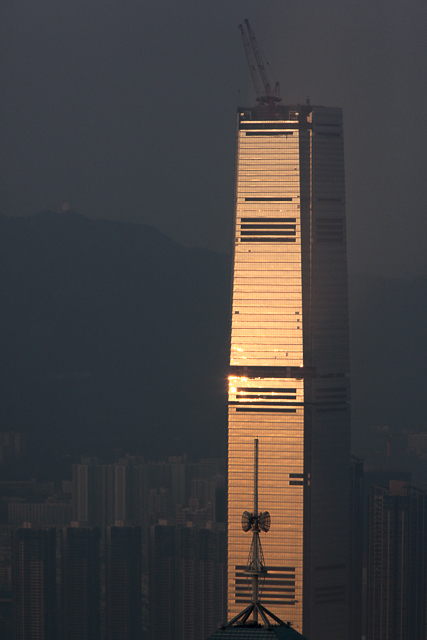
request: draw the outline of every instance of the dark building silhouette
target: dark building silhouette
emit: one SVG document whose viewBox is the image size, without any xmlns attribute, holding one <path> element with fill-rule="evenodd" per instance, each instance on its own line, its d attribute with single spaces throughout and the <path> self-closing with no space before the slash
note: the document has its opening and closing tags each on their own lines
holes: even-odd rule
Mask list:
<svg viewBox="0 0 427 640">
<path fill-rule="evenodd" d="M 349 603 L 350 607 L 349 618 L 350 629 L 349 634 L 350 640 L 360 640 L 362 633 L 363 609 L 362 582 L 363 578 L 362 574 L 363 570 L 363 460 L 357 458 L 352 455 L 350 470 L 350 557 L 349 566 L 350 570 L 349 591 Z"/>
<path fill-rule="evenodd" d="M 141 527 L 141 549 L 137 553 L 141 581 L 140 589 L 141 639 L 147 636 L 153 614 L 153 602 L 164 602 L 168 600 L 168 589 L 178 583 L 176 564 L 180 556 L 176 554 L 177 534 L 173 533 L 172 557 L 158 534 L 151 556 L 156 558 L 154 564 L 163 567 L 155 581 L 149 576 L 150 540 L 150 525 L 205 528 L 208 541 L 225 535 L 213 531 L 212 527 L 219 516 L 224 522 L 226 517 L 225 501 L 225 459 L 207 459 L 194 463 L 187 462 L 186 456 L 170 457 L 167 462 L 144 462 L 140 456 L 126 455 L 113 464 L 105 464 L 97 458 L 83 457 L 73 467 L 72 494 L 73 520 L 80 526 L 99 526 L 102 531 L 107 527 L 106 552 L 106 633 L 112 633 L 112 624 L 108 620 L 114 613 L 109 604 L 109 579 L 109 565 L 113 572 L 114 556 L 109 557 L 108 543 L 113 554 L 115 536 L 126 535 L 114 530 Z M 211 565 L 199 563 L 194 570 L 202 572 L 207 586 L 194 596 L 185 597 L 186 606 L 190 606 L 196 596 L 202 603 L 207 588 L 212 589 L 216 599 L 209 599 L 215 612 L 224 596 L 222 588 L 212 587 L 214 579 L 218 584 L 218 578 L 212 575 Z M 162 614 L 155 627 L 159 639 L 164 627 L 165 638 L 177 625 L 176 595 L 171 595 L 169 604 L 161 604 Z M 201 573 L 191 577 L 191 560 L 182 560 L 181 574 L 187 572 L 190 582 L 183 584 L 184 593 L 194 584 L 201 585 L 203 581 Z M 214 547 L 220 562 L 216 561 L 216 569 L 223 568 L 226 556 L 225 545 L 219 553 L 216 541 Z M 116 599 L 117 615 L 131 615 L 124 610 L 125 602 L 119 605 Z M 171 574 L 168 578 L 166 569 L 170 558 L 172 563 Z M 205 606 L 207 619 L 211 620 L 213 613 L 209 613 L 210 604 Z M 158 586 L 163 576 L 166 581 L 164 589 Z M 211 543 L 206 542 L 206 554 Z M 188 620 L 190 613 L 181 619 Z"/>
<path fill-rule="evenodd" d="M 32 529 L 16 529 L 14 536 L 13 549 L 13 603 L 16 640 L 58 640 L 57 616 L 56 557 L 56 529 Z"/>
<path fill-rule="evenodd" d="M 151 530 L 150 581 L 150 640 L 203 640 L 226 618 L 226 531 L 205 528 L 152 525 Z"/>
<path fill-rule="evenodd" d="M 62 526 L 66 526 L 70 524 L 72 516 L 72 505 L 68 503 L 53 502 L 35 503 L 8 502 L 8 522 L 12 525 L 22 526 L 26 523 L 30 523 L 33 527 L 51 526 L 49 527 Z"/>
<path fill-rule="evenodd" d="M 427 493 L 403 482 L 391 481 L 389 489 L 372 486 L 370 497 L 369 522 L 368 600 L 368 625 L 367 634 L 368 640 L 426 640 L 426 566 L 427 522 Z"/>
<path fill-rule="evenodd" d="M 100 636 L 100 533 L 98 528 L 88 528 L 68 527 L 61 529 L 61 640 L 98 640 Z"/>
<path fill-rule="evenodd" d="M 113 526 L 107 528 L 105 545 L 106 567 L 106 640 L 141 640 L 141 595 L 142 541 L 142 527 L 123 527 Z"/>
<path fill-rule="evenodd" d="M 173 640 L 175 631 L 175 620 L 176 594 L 175 588 L 176 556 L 175 527 L 158 525 L 153 525 L 151 529 L 150 542 L 150 581 L 149 585 L 150 603 L 149 609 L 150 613 L 150 640 Z"/>
<path fill-rule="evenodd" d="M 206 510 L 206 520 L 214 521 L 225 520 L 225 465 L 223 459 L 202 460 L 197 463 L 187 463 L 184 457 L 170 457 L 168 462 L 144 463 L 139 456 L 127 456 L 112 464 L 102 464 L 95 458 L 82 458 L 81 462 L 73 465 L 72 495 L 72 520 L 83 526 L 142 526 L 146 528 L 162 519 L 169 524 L 179 524 L 178 511 L 184 509 L 190 500 L 197 500 L 200 508 Z"/>
<path fill-rule="evenodd" d="M 107 494 L 108 488 L 107 475 L 107 465 L 98 463 L 95 459 L 84 459 L 81 463 L 73 465 L 72 472 L 73 518 L 73 520 L 83 526 L 95 526 L 103 528 L 108 524 L 115 524 L 108 522 L 108 499 Z"/>
<path fill-rule="evenodd" d="M 22 457 L 24 446 L 25 438 L 23 434 L 11 432 L 0 432 L 0 465 L 4 463 L 12 463 L 18 460 Z"/>
<path fill-rule="evenodd" d="M 12 602 L 11 593 L 7 591 L 0 590 L 0 638 L 3 640 L 14 640 L 14 628 L 13 617 Z"/>
</svg>

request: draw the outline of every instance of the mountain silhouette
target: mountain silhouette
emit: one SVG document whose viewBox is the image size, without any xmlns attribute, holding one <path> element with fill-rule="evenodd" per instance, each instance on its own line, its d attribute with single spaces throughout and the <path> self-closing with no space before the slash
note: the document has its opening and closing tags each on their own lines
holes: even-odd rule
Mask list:
<svg viewBox="0 0 427 640">
<path fill-rule="evenodd" d="M 46 211 L 27 218 L 0 217 L 0 354 L 1 360 L 0 429 L 28 433 L 28 447 L 32 459 L 42 466 L 62 456 L 82 453 L 106 455 L 141 454 L 148 460 L 186 453 L 192 458 L 226 455 L 226 388 L 229 342 L 230 257 L 207 250 L 185 248 L 151 227 L 115 221 L 90 219 L 71 211 L 57 213 Z M 425 334 L 427 279 L 405 281 L 361 275 L 350 275 L 350 300 L 354 445 L 356 453 L 369 447 L 368 428 L 372 425 L 388 425 L 393 428 L 424 429 L 427 348 Z"/>
<path fill-rule="evenodd" d="M 0 218 L 1 331 L 2 385 L 0 400 L 2 429 L 27 432 L 33 453 L 46 459 L 60 454 L 126 452 L 142 455 L 149 459 L 187 452 L 191 456 L 212 456 L 225 454 L 226 422 L 226 379 L 227 375 L 230 260 L 228 256 L 201 249 L 185 249 L 151 227 L 111 221 L 92 220 L 74 212 L 56 213 L 45 211 L 28 218 Z"/>
</svg>

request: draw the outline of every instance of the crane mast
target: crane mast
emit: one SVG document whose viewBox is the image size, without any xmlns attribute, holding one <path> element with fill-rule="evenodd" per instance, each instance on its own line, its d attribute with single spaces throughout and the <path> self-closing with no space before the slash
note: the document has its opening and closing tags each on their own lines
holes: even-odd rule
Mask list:
<svg viewBox="0 0 427 640">
<path fill-rule="evenodd" d="M 248 19 L 245 19 L 244 22 L 246 26 L 249 38 L 249 42 L 242 24 L 238 25 L 241 32 L 245 51 L 251 75 L 257 96 L 257 101 L 262 104 L 267 104 L 272 111 L 275 103 L 282 100 L 279 96 L 280 90 L 280 85 L 277 81 L 272 91 L 271 86 L 268 76 L 256 38 Z M 261 85 L 256 70 L 254 59 L 256 63 L 263 88 L 262 92 Z"/>
<path fill-rule="evenodd" d="M 242 24 L 239 24 L 238 26 L 241 33 L 245 52 L 251 75 L 257 96 L 257 100 L 260 101 L 262 94 L 261 86 L 257 74 L 253 52 L 245 32 Z"/>
</svg>

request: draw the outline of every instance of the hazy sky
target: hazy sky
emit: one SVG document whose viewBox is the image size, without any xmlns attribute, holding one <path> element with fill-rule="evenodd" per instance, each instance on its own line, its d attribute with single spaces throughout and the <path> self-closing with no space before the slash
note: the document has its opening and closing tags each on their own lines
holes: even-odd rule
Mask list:
<svg viewBox="0 0 427 640">
<path fill-rule="evenodd" d="M 1 1 L 1 99 L 3 190 L 0 210 L 9 215 L 28 215 L 47 208 L 59 210 L 65 201 L 84 215 L 147 223 L 184 244 L 228 251 L 231 245 L 236 104 L 253 105 L 254 95 L 237 24 L 248 17 L 282 91 L 283 103 L 304 102 L 309 95 L 313 104 L 344 107 L 345 131 L 349 260 L 350 270 L 404 276 L 427 274 L 427 179 L 427 120 L 421 108 L 426 102 L 427 3 L 416 0 L 164 0 L 5 0 Z"/>
</svg>

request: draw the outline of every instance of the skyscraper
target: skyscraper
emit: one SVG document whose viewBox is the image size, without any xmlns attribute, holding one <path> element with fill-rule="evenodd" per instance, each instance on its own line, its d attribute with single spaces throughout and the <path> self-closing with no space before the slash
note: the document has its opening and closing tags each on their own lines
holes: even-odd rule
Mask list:
<svg viewBox="0 0 427 640">
<path fill-rule="evenodd" d="M 427 493 L 404 482 L 390 481 L 390 489 L 372 486 L 370 496 L 369 524 L 368 599 L 368 621 L 367 636 L 369 640 L 424 640 L 426 636 L 426 618 L 427 574 L 426 565 L 427 547 L 426 543 L 427 523 Z"/>
<path fill-rule="evenodd" d="M 99 640 L 100 636 L 100 531 L 96 528 L 63 527 L 61 531 L 61 629 L 60 640 Z"/>
<path fill-rule="evenodd" d="M 15 639 L 20 640 L 32 639 L 43 640 L 56 640 L 58 636 L 57 615 L 56 555 L 56 529 L 39 529 L 23 528 L 15 530 L 13 546 L 13 604 L 15 623 Z"/>
<path fill-rule="evenodd" d="M 106 563 L 106 640 L 141 640 L 141 607 L 142 595 L 141 591 L 142 583 L 141 577 L 142 559 L 142 527 L 126 527 L 112 526 L 107 528 L 105 549 Z"/>
<path fill-rule="evenodd" d="M 249 598 L 249 587 L 244 572 L 247 559 L 247 543 L 241 525 L 241 514 L 251 505 L 252 449 L 254 438 L 259 438 L 259 509 L 271 512 L 272 528 L 262 541 L 269 568 L 262 592 L 263 602 L 270 610 L 312 640 L 348 638 L 349 489 L 348 474 L 350 456 L 349 365 L 343 135 L 341 109 L 307 105 L 281 106 L 272 103 L 238 111 L 234 269 L 233 281 L 229 391 L 229 474 L 228 615 L 236 615 Z"/>
<path fill-rule="evenodd" d="M 185 527 L 161 525 L 151 525 L 150 564 L 150 640 L 203 640 L 224 620 L 225 590 L 226 577 L 225 556 L 226 536 L 225 531 L 218 528 L 202 528 L 190 526 Z"/>
<path fill-rule="evenodd" d="M 350 614 L 349 627 L 350 631 L 349 636 L 350 640 L 358 640 L 362 637 L 364 608 L 363 607 L 364 600 L 363 587 L 363 546 L 364 533 L 363 522 L 363 460 L 352 456 L 350 470 L 350 549 L 349 570 L 350 574 L 349 587 L 349 598 Z"/>
</svg>

